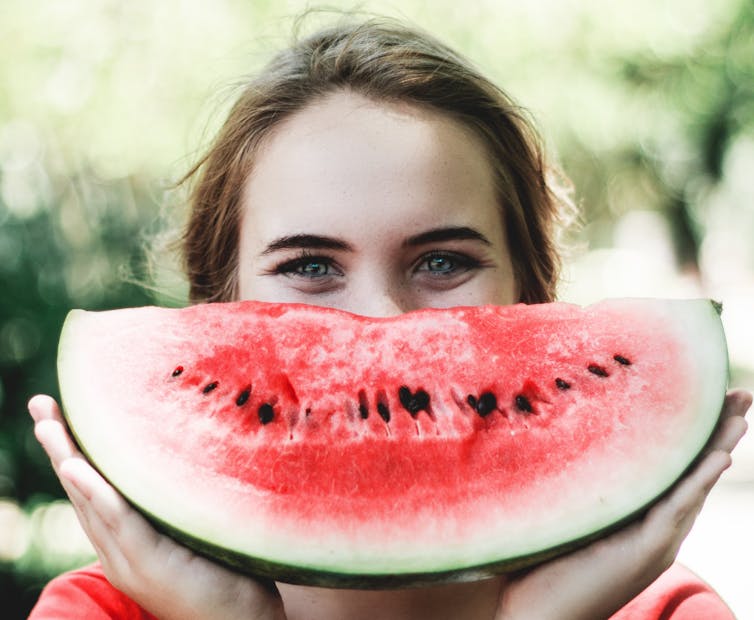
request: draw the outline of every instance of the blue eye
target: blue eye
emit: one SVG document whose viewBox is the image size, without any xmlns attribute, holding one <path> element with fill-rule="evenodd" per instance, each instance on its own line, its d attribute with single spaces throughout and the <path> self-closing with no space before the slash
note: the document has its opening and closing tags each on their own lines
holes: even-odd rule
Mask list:
<svg viewBox="0 0 754 620">
<path fill-rule="evenodd" d="M 310 279 L 326 278 L 335 275 L 340 275 L 332 264 L 332 260 L 327 257 L 305 255 L 285 262 L 277 266 L 274 271 L 279 274 Z"/>
<path fill-rule="evenodd" d="M 459 273 L 465 272 L 480 265 L 477 260 L 465 255 L 447 252 L 435 252 L 424 256 L 418 266 L 417 271 L 422 271 L 432 276 L 450 276 Z"/>
<path fill-rule="evenodd" d="M 433 273 L 448 273 L 455 267 L 454 263 L 448 257 L 440 256 L 435 256 L 428 259 L 426 263 L 427 267 L 427 270 Z"/>
<path fill-rule="evenodd" d="M 329 271 L 329 265 L 319 261 L 309 261 L 301 264 L 296 270 L 297 272 L 307 276 L 313 277 L 327 275 Z"/>
</svg>

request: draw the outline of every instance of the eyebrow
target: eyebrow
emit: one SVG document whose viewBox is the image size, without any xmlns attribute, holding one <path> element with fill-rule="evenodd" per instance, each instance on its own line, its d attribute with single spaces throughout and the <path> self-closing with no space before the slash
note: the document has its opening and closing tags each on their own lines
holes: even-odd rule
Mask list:
<svg viewBox="0 0 754 620">
<path fill-rule="evenodd" d="M 489 239 L 480 232 L 472 228 L 463 226 L 461 227 L 446 227 L 433 229 L 410 237 L 403 243 L 404 247 L 411 247 L 436 242 L 456 240 L 472 240 L 479 241 L 487 245 L 492 245 Z"/>
<path fill-rule="evenodd" d="M 344 241 L 332 237 L 309 234 L 297 234 L 293 235 L 283 236 L 271 242 L 261 253 L 261 255 L 266 255 L 279 250 L 292 249 L 315 248 L 348 251 L 352 251 L 352 246 Z"/>
</svg>

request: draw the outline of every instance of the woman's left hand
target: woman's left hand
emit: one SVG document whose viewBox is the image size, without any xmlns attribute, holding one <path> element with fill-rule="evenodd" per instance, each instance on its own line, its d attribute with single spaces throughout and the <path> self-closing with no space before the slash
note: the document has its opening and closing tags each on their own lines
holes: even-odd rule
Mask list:
<svg viewBox="0 0 754 620">
<path fill-rule="evenodd" d="M 581 549 L 546 563 L 508 581 L 502 592 L 496 620 L 535 618 L 539 620 L 593 620 L 597 618 L 608 618 L 647 587 L 672 564 L 713 486 L 731 463 L 731 453 L 746 431 L 747 425 L 744 416 L 752 402 L 752 394 L 741 390 L 727 393 L 719 425 L 710 441 L 703 457 L 675 486 L 640 519 L 620 530 Z"/>
<path fill-rule="evenodd" d="M 250 620 L 284 620 L 285 614 L 277 588 L 270 582 L 261 582 L 228 569 L 193 552 L 160 533 L 140 514 L 91 466 L 72 440 L 58 406 L 50 396 L 38 395 L 29 400 L 29 410 L 35 422 L 35 435 L 47 453 L 85 532 L 99 557 L 103 572 L 112 585 L 153 615 L 163 620 Z M 74 608 L 66 617 L 78 617 Z"/>
</svg>

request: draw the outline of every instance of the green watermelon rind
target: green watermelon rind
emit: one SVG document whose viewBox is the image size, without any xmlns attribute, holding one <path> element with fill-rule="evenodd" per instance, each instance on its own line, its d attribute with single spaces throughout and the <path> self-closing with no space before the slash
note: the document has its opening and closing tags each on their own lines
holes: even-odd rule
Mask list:
<svg viewBox="0 0 754 620">
<path fill-rule="evenodd" d="M 140 505 L 125 493 L 124 497 L 160 531 L 180 542 L 197 553 L 242 573 L 256 577 L 291 583 L 327 587 L 374 589 L 408 587 L 450 582 L 469 581 L 517 571 L 528 568 L 568 552 L 576 550 L 617 530 L 642 516 L 674 486 L 679 478 L 696 464 L 703 454 L 710 437 L 716 427 L 716 423 L 711 423 L 705 437 L 700 437 L 699 450 L 678 475 L 657 495 L 623 518 L 604 527 L 558 544 L 523 555 L 490 562 L 435 567 L 431 570 L 403 570 L 398 565 L 390 572 L 379 572 L 339 570 L 330 566 L 309 566 L 277 562 L 266 558 L 250 556 L 199 538 L 184 530 L 171 525 Z M 721 410 L 727 384 L 728 371 L 725 338 L 720 325 L 719 339 L 711 345 L 726 362 L 724 379 L 721 372 L 719 390 L 710 390 L 709 401 L 703 409 L 717 412 Z M 61 379 L 63 413 L 78 447 L 96 469 L 107 479 L 104 470 L 84 447 L 68 414 L 70 398 L 63 394 Z M 66 346 L 66 327 L 64 326 L 59 346 L 59 371 L 63 374 Z M 708 308 L 718 324 L 720 308 L 715 302 L 709 301 Z M 66 320 L 67 326 L 76 320 L 77 311 L 73 311 Z"/>
</svg>

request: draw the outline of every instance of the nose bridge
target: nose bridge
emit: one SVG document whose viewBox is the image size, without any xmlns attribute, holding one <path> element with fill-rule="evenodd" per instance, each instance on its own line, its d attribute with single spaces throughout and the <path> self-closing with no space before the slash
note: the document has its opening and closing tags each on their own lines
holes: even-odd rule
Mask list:
<svg viewBox="0 0 754 620">
<path fill-rule="evenodd" d="M 384 317 L 397 316 L 409 310 L 397 292 L 373 284 L 370 291 L 369 288 L 360 294 L 356 304 L 356 311 L 360 314 L 373 317 Z"/>
<path fill-rule="evenodd" d="M 410 303 L 400 283 L 395 281 L 394 277 L 384 271 L 374 270 L 360 273 L 360 281 L 353 302 L 353 309 L 355 313 L 373 317 L 386 317 L 400 315 L 410 310 Z"/>
<path fill-rule="evenodd" d="M 410 309 L 406 303 L 397 295 L 386 292 L 380 299 L 380 313 L 378 316 L 388 317 L 389 316 L 396 316 L 405 313 Z"/>
</svg>

